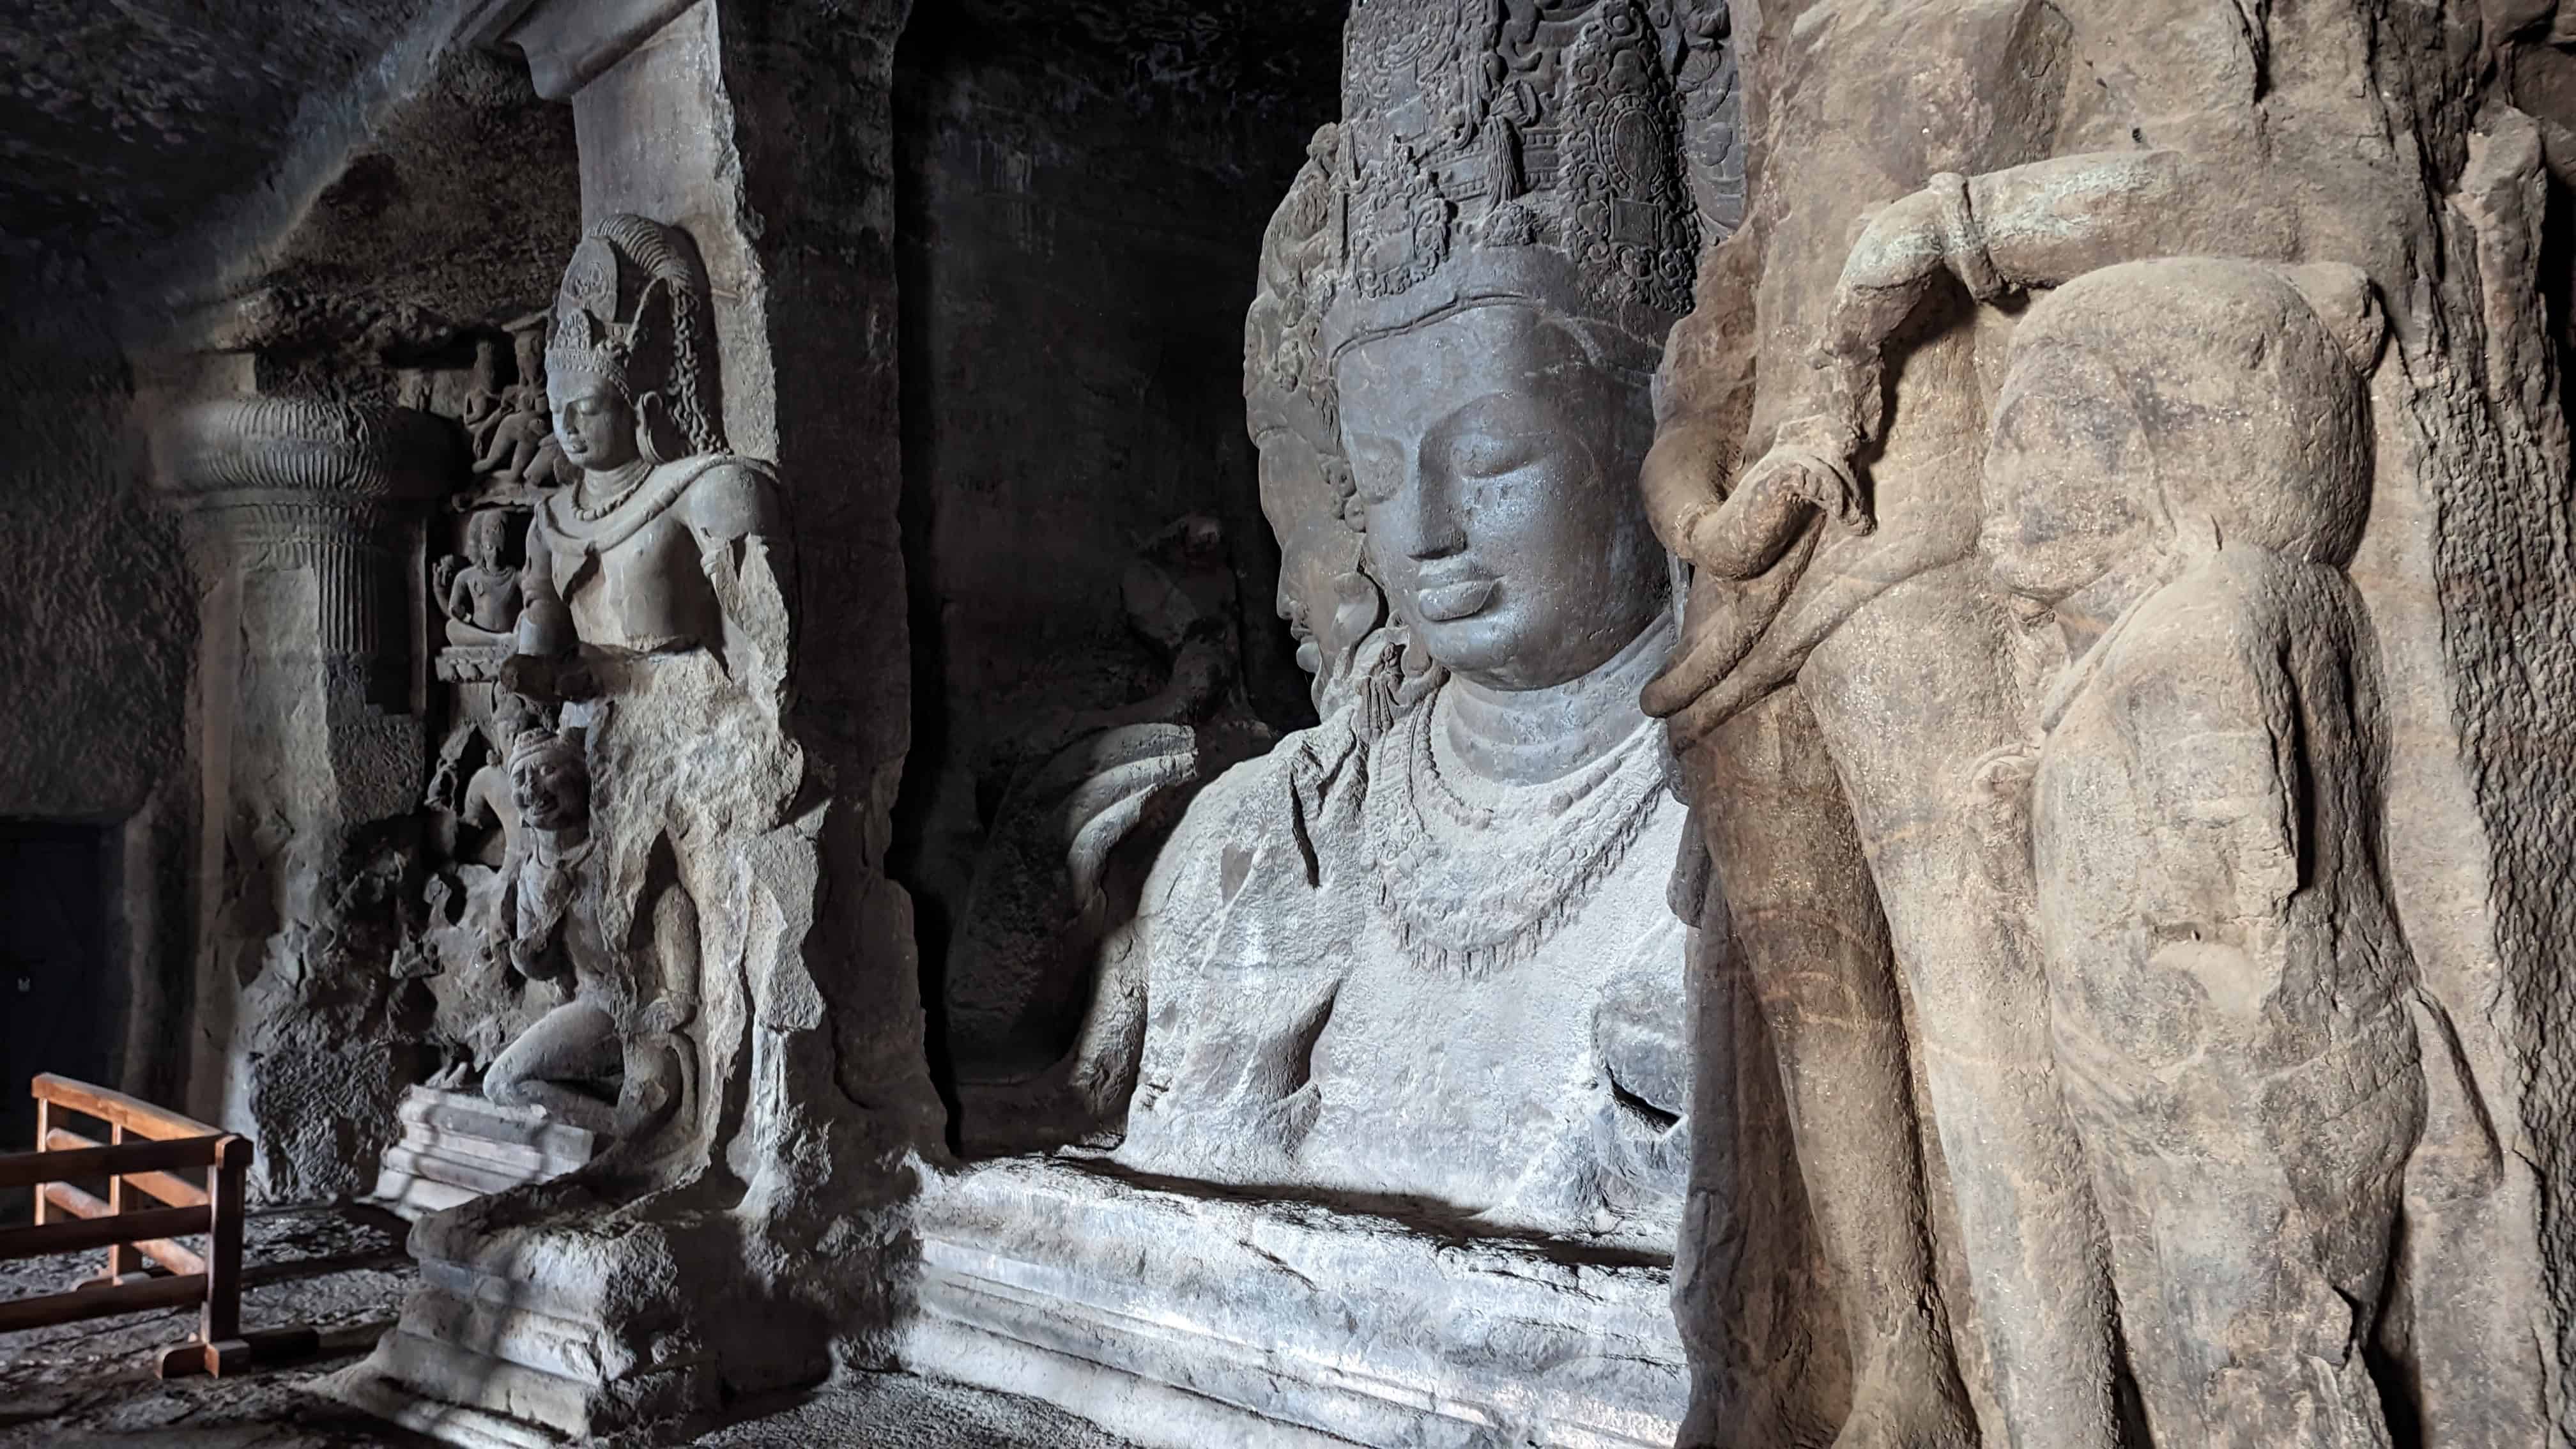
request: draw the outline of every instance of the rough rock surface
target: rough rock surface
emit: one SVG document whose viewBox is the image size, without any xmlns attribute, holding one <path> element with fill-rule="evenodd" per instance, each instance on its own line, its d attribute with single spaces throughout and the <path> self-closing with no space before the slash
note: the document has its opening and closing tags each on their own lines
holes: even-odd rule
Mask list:
<svg viewBox="0 0 2576 1449">
<path fill-rule="evenodd" d="M 1215 518 L 1237 589 L 1244 691 L 1254 712 L 1280 732 L 1311 721 L 1288 641 L 1269 610 L 1278 563 L 1256 503 L 1253 456 L 1242 434 L 1236 367 L 1262 223 L 1302 157 L 1303 133 L 1333 105 L 1338 7 L 1315 0 L 1286 5 L 972 3 L 917 5 L 895 55 L 896 244 L 901 286 L 903 513 L 917 722 L 894 848 L 934 971 L 962 933 L 973 874 L 1005 795 L 1021 770 L 1037 767 L 1079 717 L 1131 706 L 1163 687 L 1166 664 L 1121 611 L 1121 576 L 1134 552 L 1184 515 Z"/>
</svg>

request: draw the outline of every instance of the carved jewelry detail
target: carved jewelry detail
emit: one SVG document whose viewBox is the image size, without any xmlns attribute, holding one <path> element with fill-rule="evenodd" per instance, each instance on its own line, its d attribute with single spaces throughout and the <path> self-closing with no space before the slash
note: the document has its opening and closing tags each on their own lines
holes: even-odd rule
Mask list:
<svg viewBox="0 0 2576 1449">
<path fill-rule="evenodd" d="M 1375 901 L 1411 960 L 1464 979 L 1483 980 L 1530 958 L 1585 907 L 1602 882 L 1615 872 L 1649 821 L 1670 780 L 1670 762 L 1659 723 L 1645 722 L 1614 750 L 1565 779 L 1538 785 L 1510 785 L 1453 776 L 1441 769 L 1434 740 L 1436 689 L 1399 718 L 1375 750 L 1363 812 L 1378 878 Z"/>
</svg>

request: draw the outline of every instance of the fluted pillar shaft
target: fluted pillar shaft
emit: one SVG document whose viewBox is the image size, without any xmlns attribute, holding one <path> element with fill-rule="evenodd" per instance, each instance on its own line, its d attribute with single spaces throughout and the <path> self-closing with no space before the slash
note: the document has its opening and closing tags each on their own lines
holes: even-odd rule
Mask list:
<svg viewBox="0 0 2576 1449">
<path fill-rule="evenodd" d="M 417 571 L 412 522 L 456 468 L 452 438 L 439 419 L 409 410 L 294 399 L 238 398 L 195 403 L 167 413 L 152 431 L 155 481 L 166 503 L 180 512 L 202 600 L 196 723 L 203 825 L 196 862 L 198 974 L 189 1104 L 259 1141 L 261 1182 L 272 1197 L 314 1197 L 362 1190 L 393 1124 L 392 1105 L 412 1067 L 398 992 L 384 968 L 398 927 L 395 883 L 410 869 L 409 823 L 426 761 L 425 725 L 411 703 L 416 639 L 406 585 Z"/>
</svg>

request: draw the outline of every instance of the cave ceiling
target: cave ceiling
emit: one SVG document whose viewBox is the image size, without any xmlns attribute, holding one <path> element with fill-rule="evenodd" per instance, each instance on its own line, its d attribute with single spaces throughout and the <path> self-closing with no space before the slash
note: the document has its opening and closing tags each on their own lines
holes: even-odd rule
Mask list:
<svg viewBox="0 0 2576 1449">
<path fill-rule="evenodd" d="M 386 45 L 427 9 L 432 0 L 7 0 L 0 9 L 0 233 L 23 243 L 109 259 L 164 246 L 218 201 L 256 187 L 319 109 L 334 104 Z"/>
</svg>

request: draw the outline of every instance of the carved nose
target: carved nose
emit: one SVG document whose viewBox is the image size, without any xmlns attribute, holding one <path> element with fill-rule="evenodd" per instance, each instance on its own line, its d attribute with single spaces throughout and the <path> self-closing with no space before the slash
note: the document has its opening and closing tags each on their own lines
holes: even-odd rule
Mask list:
<svg viewBox="0 0 2576 1449">
<path fill-rule="evenodd" d="M 1427 561 L 1462 552 L 1467 542 L 1460 509 L 1456 509 L 1454 491 L 1448 479 L 1436 469 L 1417 468 L 1402 496 L 1403 507 L 1398 510 L 1405 535 L 1400 541 L 1407 556 Z"/>
</svg>

